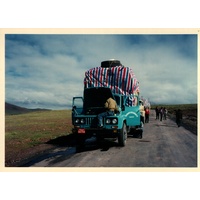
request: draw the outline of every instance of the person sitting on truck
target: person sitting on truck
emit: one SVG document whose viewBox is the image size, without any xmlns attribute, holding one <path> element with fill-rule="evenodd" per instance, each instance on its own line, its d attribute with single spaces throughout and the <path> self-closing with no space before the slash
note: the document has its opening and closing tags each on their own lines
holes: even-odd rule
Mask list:
<svg viewBox="0 0 200 200">
<path fill-rule="evenodd" d="M 116 113 L 114 112 L 118 112 L 119 111 L 116 101 L 110 97 L 110 98 L 107 99 L 105 103 L 106 112 L 105 112 L 98 114 L 98 125 L 99 127 L 103 127 L 103 118 L 107 116 L 112 116 Z"/>
</svg>

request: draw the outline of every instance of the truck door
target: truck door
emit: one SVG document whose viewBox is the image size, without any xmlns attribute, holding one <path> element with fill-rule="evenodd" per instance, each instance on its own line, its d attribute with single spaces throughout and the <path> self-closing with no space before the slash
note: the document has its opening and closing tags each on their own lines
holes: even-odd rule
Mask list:
<svg viewBox="0 0 200 200">
<path fill-rule="evenodd" d="M 74 126 L 74 122 L 75 116 L 80 115 L 83 111 L 83 97 L 73 97 L 72 108 L 72 123 Z"/>
<path fill-rule="evenodd" d="M 83 110 L 83 97 L 73 97 L 72 110 L 72 112 L 75 114 L 73 115 L 81 114 Z"/>
<path fill-rule="evenodd" d="M 136 126 L 140 125 L 140 112 L 139 105 L 137 100 L 137 96 L 136 98 L 136 102 L 135 105 L 130 105 L 130 100 L 128 96 L 125 100 L 124 104 L 125 106 L 124 113 L 126 117 L 126 120 L 127 126 Z"/>
</svg>

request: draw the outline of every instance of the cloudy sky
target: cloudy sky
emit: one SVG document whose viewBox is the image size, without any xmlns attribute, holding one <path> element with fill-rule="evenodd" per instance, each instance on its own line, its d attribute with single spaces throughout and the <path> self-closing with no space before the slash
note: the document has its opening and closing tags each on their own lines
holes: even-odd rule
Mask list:
<svg viewBox="0 0 200 200">
<path fill-rule="evenodd" d="M 71 108 L 72 100 L 72 96 L 82 96 L 83 92 L 83 81 L 85 71 L 91 68 L 100 66 L 101 61 L 113 58 L 120 60 L 123 65 L 132 68 L 140 84 L 140 90 L 141 96 L 148 98 L 150 102 L 161 104 L 178 104 L 197 103 L 197 34 L 187 34 L 166 35 L 140 34 L 104 34 L 102 35 L 96 34 L 7 34 L 5 36 L 5 92 L 6 102 L 29 108 L 38 108 L 61 109 Z"/>
</svg>

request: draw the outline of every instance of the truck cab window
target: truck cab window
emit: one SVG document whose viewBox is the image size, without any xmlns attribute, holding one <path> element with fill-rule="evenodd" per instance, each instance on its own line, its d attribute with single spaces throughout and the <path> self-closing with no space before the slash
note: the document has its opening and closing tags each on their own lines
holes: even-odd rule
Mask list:
<svg viewBox="0 0 200 200">
<path fill-rule="evenodd" d="M 77 108 L 82 108 L 83 106 L 83 99 L 81 98 L 75 98 L 73 103 L 74 105 L 72 106 L 75 106 Z"/>
<path fill-rule="evenodd" d="M 137 99 L 138 98 L 134 96 L 130 96 L 126 98 L 125 105 L 127 106 L 134 107 L 132 106 L 137 106 L 137 101 L 138 103 Z"/>
</svg>

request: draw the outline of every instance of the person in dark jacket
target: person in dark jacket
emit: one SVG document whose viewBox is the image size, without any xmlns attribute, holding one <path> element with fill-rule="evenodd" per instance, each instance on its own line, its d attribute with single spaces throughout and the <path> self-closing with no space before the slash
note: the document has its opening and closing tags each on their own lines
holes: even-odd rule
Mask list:
<svg viewBox="0 0 200 200">
<path fill-rule="evenodd" d="M 163 117 L 163 107 L 161 107 L 159 111 L 160 115 L 160 121 L 162 121 Z"/>
<path fill-rule="evenodd" d="M 176 122 L 178 127 L 180 127 L 182 119 L 182 112 L 179 108 L 177 111 L 176 109 Z"/>
<path fill-rule="evenodd" d="M 159 119 L 159 110 L 157 106 L 155 109 L 156 115 L 156 119 Z"/>
</svg>

